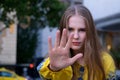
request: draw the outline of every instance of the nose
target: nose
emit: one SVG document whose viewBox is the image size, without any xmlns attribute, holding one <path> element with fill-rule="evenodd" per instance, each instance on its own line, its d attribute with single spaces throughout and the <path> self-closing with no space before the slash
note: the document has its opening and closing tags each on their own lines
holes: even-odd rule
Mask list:
<svg viewBox="0 0 120 80">
<path fill-rule="evenodd" d="M 78 31 L 75 31 L 74 34 L 74 39 L 78 39 L 79 37 Z"/>
</svg>

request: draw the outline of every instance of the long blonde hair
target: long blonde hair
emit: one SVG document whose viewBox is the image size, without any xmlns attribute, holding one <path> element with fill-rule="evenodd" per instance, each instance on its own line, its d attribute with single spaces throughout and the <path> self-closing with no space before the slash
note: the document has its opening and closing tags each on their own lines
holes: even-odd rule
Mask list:
<svg viewBox="0 0 120 80">
<path fill-rule="evenodd" d="M 76 5 L 68 7 L 64 14 L 63 15 L 60 22 L 60 29 L 59 27 L 61 34 L 64 27 L 65 29 L 68 25 L 69 18 L 74 15 L 77 14 L 83 17 L 84 17 L 86 28 L 87 29 L 86 32 L 86 38 L 84 48 L 84 58 L 88 71 L 88 80 L 95 80 L 95 77 L 99 77 L 99 75 L 102 75 L 102 79 L 99 80 L 105 80 L 105 73 L 102 62 L 101 58 L 102 48 L 100 43 L 98 39 L 97 33 L 95 27 L 92 16 L 90 12 L 85 6 L 81 5 Z M 75 69 L 74 68 L 73 66 L 73 73 Z M 71 65 L 74 66 L 75 66 L 75 64 Z M 76 76 L 76 75 L 77 74 L 73 75 Z"/>
</svg>

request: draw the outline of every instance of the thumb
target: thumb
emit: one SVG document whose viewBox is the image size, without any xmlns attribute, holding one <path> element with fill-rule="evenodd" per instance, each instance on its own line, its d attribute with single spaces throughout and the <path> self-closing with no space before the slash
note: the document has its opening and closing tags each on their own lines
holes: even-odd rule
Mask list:
<svg viewBox="0 0 120 80">
<path fill-rule="evenodd" d="M 72 65 L 77 59 L 82 57 L 84 55 L 82 53 L 78 53 L 78 54 L 71 58 L 70 59 L 70 65 Z"/>
</svg>

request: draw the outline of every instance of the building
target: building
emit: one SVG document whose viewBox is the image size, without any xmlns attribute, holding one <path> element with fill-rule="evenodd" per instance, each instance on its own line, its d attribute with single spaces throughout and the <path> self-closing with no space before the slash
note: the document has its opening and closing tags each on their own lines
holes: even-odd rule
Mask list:
<svg viewBox="0 0 120 80">
<path fill-rule="evenodd" d="M 91 0 L 93 1 L 84 0 L 84 5 L 88 7 L 92 13 L 92 15 L 93 15 L 96 26 L 96 28 L 98 31 L 100 37 L 101 43 L 102 41 L 103 46 L 107 47 L 110 51 L 111 48 L 117 48 L 118 46 L 118 44 L 120 44 L 119 38 L 120 34 L 120 7 L 119 3 L 120 1 L 118 0 L 110 0 L 112 1 L 107 0 L 103 1 L 105 0 Z M 97 4 L 98 3 L 100 4 Z"/>
<path fill-rule="evenodd" d="M 0 64 L 5 64 L 3 65 L 8 64 L 6 65 L 11 64 L 13 64 L 11 65 L 16 64 L 16 35 L 17 37 L 16 31 L 17 33 L 16 25 L 15 24 L 11 24 L 10 27 L 11 28 L 4 28 L 5 26 L 1 21 L 0 24 L 1 29 L 0 34 Z"/>
</svg>

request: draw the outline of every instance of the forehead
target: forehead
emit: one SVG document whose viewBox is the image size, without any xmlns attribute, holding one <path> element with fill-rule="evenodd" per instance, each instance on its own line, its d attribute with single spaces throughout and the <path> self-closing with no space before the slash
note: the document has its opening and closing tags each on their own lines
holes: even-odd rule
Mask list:
<svg viewBox="0 0 120 80">
<path fill-rule="evenodd" d="M 75 16 L 71 16 L 69 19 L 68 24 L 69 27 L 78 27 L 85 28 L 85 22 L 84 17 L 83 17 L 79 15 L 73 15 Z"/>
</svg>

